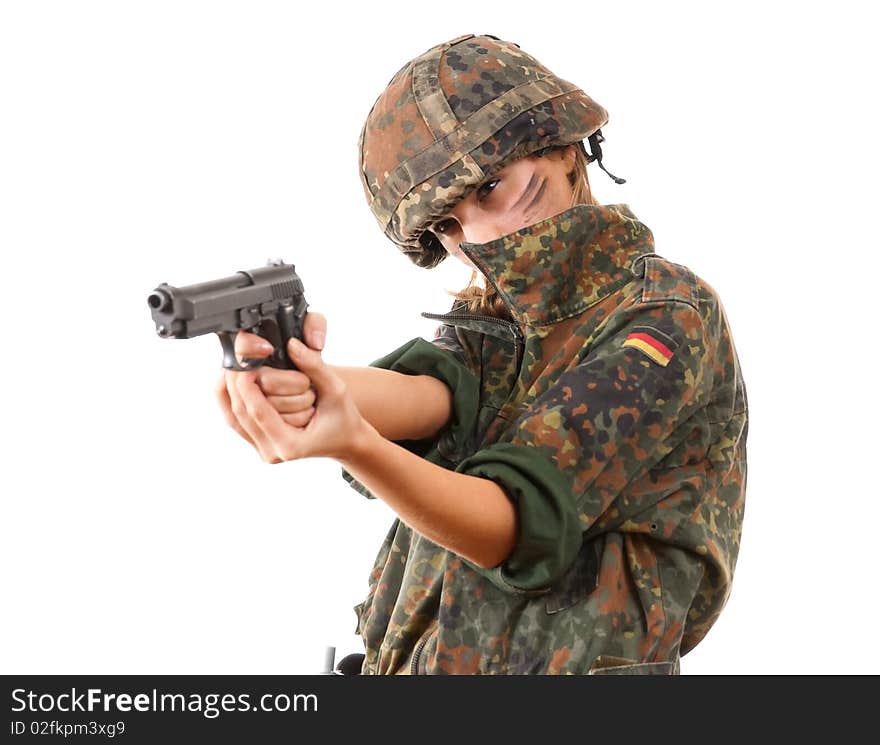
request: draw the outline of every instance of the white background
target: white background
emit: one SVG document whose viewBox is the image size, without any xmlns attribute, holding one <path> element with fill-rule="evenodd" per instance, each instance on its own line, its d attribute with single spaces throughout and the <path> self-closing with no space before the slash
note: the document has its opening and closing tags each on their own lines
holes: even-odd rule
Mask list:
<svg viewBox="0 0 880 745">
<path fill-rule="evenodd" d="M 435 324 L 418 316 L 421 310 L 444 311 L 470 274 L 451 260 L 433 273 L 415 268 L 381 235 L 365 202 L 357 172 L 357 138 L 374 99 L 403 64 L 431 46 L 464 33 L 490 33 L 516 42 L 562 77 L 577 83 L 610 111 L 604 163 L 628 183 L 618 187 L 593 165 L 589 174 L 599 201 L 627 203 L 654 232 L 658 253 L 692 268 L 720 292 L 733 328 L 750 397 L 749 484 L 741 553 L 730 602 L 706 640 L 683 660 L 683 673 L 869 673 L 878 670 L 877 617 L 876 334 L 869 317 L 877 274 L 877 141 L 875 36 L 864 3 L 520 3 L 440 3 L 148 2 L 29 2 L 0 4 L 0 239 L 5 362 L 2 366 L 2 505 L 0 673 L 308 673 L 321 671 L 325 647 L 336 646 L 338 656 L 359 649 L 353 607 L 366 593 L 368 571 L 393 516 L 383 504 L 364 500 L 343 482 L 337 462 L 322 459 L 268 466 L 225 425 L 212 395 L 221 352 L 214 335 L 185 342 L 157 339 L 145 299 L 159 282 L 182 285 L 228 275 L 280 256 L 298 267 L 312 309 L 328 316 L 327 362 L 363 366 L 415 336 L 431 337 Z"/>
</svg>

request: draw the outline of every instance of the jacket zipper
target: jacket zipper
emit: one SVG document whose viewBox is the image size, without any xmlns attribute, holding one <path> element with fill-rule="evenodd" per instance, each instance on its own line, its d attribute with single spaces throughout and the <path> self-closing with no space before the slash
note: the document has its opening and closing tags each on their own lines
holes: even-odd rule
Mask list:
<svg viewBox="0 0 880 745">
<path fill-rule="evenodd" d="M 460 320 L 465 321 L 476 321 L 485 322 L 499 326 L 507 330 L 513 338 L 517 363 L 519 367 L 520 350 L 524 341 L 524 335 L 516 323 L 492 316 L 467 313 L 452 312 L 445 314 L 436 314 L 422 312 L 422 317 L 443 322 Z M 410 675 L 418 675 L 418 664 L 423 650 L 432 634 L 428 633 L 422 638 L 416 648 L 411 662 Z M 513 311 L 507 300 L 487 272 L 483 271 L 483 275 L 488 279 L 507 308 L 510 315 L 514 317 Z M 466 253 L 473 262 L 475 258 Z M 482 262 L 477 262 L 483 270 Z"/>
<path fill-rule="evenodd" d="M 514 344 L 514 351 L 518 369 L 521 359 L 521 353 L 524 347 L 524 336 L 518 325 L 512 322 L 486 315 L 453 312 L 445 314 L 438 314 L 422 312 L 421 316 L 428 319 L 435 320 L 452 325 L 456 325 L 454 321 L 474 321 L 487 322 L 502 327 L 512 336 Z"/>
<path fill-rule="evenodd" d="M 505 328 L 515 340 L 522 341 L 523 337 L 522 332 L 516 323 L 497 318 L 493 316 L 465 313 L 452 312 L 444 314 L 439 314 L 422 312 L 421 316 L 429 319 L 441 321 L 456 321 L 456 320 L 488 322 Z"/>
<path fill-rule="evenodd" d="M 415 651 L 411 662 L 410 673 L 412 675 L 418 675 L 418 663 L 422 652 L 426 644 L 433 632 L 432 632 L 425 635 L 420 641 Z"/>
<path fill-rule="evenodd" d="M 475 255 L 472 255 L 464 249 L 463 245 L 459 245 L 462 251 L 475 265 L 479 267 L 486 280 L 490 282 L 495 290 L 497 295 L 502 301 L 508 310 L 511 317 L 515 317 L 512 306 L 508 301 L 504 294 L 500 292 L 498 286 L 487 269 L 483 261 Z M 520 332 L 517 326 L 515 331 Z"/>
</svg>

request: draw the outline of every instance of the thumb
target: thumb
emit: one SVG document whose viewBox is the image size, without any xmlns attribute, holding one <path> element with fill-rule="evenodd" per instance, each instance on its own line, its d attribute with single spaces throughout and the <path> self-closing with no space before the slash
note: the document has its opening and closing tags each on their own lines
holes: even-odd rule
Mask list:
<svg viewBox="0 0 880 745">
<path fill-rule="evenodd" d="M 314 387 L 319 393 L 337 380 L 336 374 L 324 363 L 320 351 L 309 348 L 298 339 L 293 336 L 288 342 L 288 353 L 291 359 L 301 371 L 309 377 Z"/>
</svg>

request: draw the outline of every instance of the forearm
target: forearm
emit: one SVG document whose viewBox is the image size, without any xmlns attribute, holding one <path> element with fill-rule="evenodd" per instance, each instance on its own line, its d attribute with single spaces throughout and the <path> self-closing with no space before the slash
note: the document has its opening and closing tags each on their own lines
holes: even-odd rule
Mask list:
<svg viewBox="0 0 880 745">
<path fill-rule="evenodd" d="M 485 568 L 497 566 L 510 555 L 516 541 L 516 514 L 514 506 L 500 486 L 489 480 L 457 473 L 431 463 L 382 437 L 375 429 L 366 426 L 355 447 L 340 461 L 347 471 L 379 498 L 386 502 L 404 522 L 423 536 Z"/>
<path fill-rule="evenodd" d="M 330 366 L 332 370 L 344 380 L 361 414 L 377 431 L 382 437 L 392 441 L 425 439 L 434 435 L 448 423 L 452 408 L 452 394 L 447 385 L 434 377 L 423 375 L 409 375 L 379 368 Z"/>
</svg>

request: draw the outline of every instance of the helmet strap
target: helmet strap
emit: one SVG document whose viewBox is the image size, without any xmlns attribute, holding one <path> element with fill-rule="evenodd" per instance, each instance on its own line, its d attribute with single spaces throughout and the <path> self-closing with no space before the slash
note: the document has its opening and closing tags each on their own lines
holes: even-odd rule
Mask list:
<svg viewBox="0 0 880 745">
<path fill-rule="evenodd" d="M 602 162 L 603 157 L 600 143 L 605 141 L 600 128 L 588 138 L 592 152 L 588 153 L 581 139 L 578 143 L 588 162 L 596 161 L 600 168 L 617 184 L 624 184 L 627 180 L 615 176 L 606 169 Z"/>
</svg>

